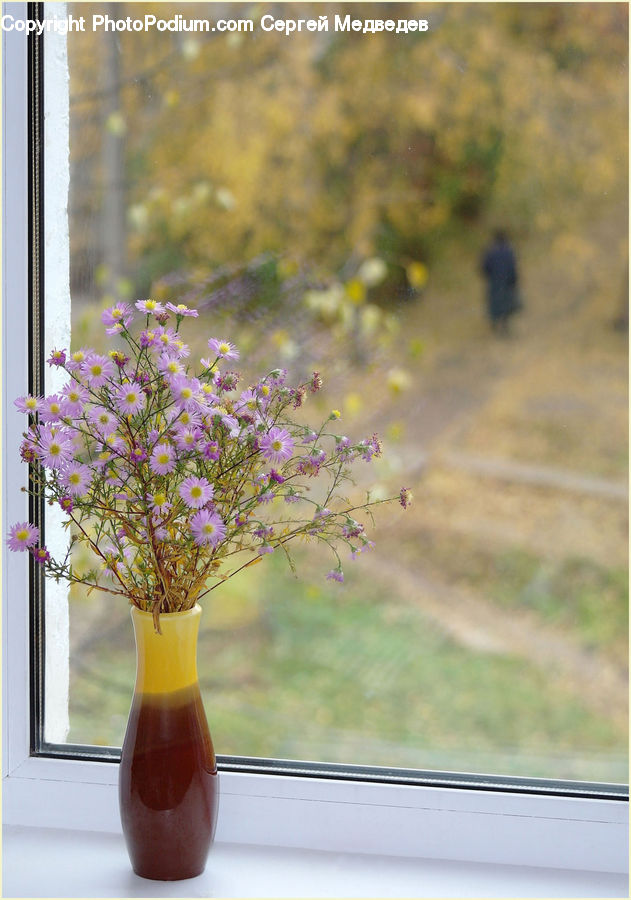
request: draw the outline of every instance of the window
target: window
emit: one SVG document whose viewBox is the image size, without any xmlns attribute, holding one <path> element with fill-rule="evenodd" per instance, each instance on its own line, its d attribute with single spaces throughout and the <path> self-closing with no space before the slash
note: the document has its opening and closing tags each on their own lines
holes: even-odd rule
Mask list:
<svg viewBox="0 0 631 900">
<path fill-rule="evenodd" d="M 227 747 L 229 834 L 245 801 L 258 813 L 240 840 L 256 840 L 256 821 L 281 797 L 290 813 L 283 839 L 291 843 L 301 801 L 310 799 L 326 823 L 332 801 L 347 806 L 326 842 L 337 847 L 358 802 L 393 818 L 390 852 L 416 852 L 417 835 L 405 836 L 410 814 L 431 802 L 434 821 L 457 816 L 463 836 L 475 834 L 475 815 L 495 815 L 497 845 L 476 858 L 496 859 L 514 840 L 517 821 L 529 802 L 541 849 L 559 817 L 593 825 L 594 805 L 577 815 L 573 798 L 591 796 L 603 824 L 622 833 L 623 806 L 607 798 L 623 796 L 625 725 L 602 713 L 598 684 L 586 699 L 582 671 L 585 629 L 620 696 L 615 618 L 620 615 L 620 577 L 600 542 L 594 558 L 573 559 L 568 546 L 584 549 L 600 527 L 617 541 L 625 510 L 616 494 L 624 477 L 621 449 L 604 452 L 600 434 L 618 434 L 620 417 L 590 419 L 597 439 L 584 446 L 577 437 L 588 412 L 575 406 L 577 383 L 602 372 L 586 402 L 593 413 L 601 390 L 621 390 L 615 331 L 603 337 L 609 368 L 605 373 L 602 347 L 588 345 L 587 362 L 567 347 L 564 361 L 521 329 L 514 343 L 490 342 L 470 285 L 467 309 L 454 305 L 466 281 L 430 248 L 441 240 L 458 245 L 441 225 L 415 234 L 402 182 L 383 182 L 393 152 L 427 204 L 423 214 L 439 218 L 437 197 L 468 231 L 472 204 L 485 202 L 482 152 L 498 152 L 488 133 L 483 147 L 470 147 L 469 184 L 451 186 L 444 170 L 430 192 L 425 186 L 428 162 L 455 147 L 431 147 L 431 111 L 415 110 L 393 149 L 388 143 L 392 95 L 354 98 L 321 93 L 358 65 L 386 64 L 377 34 L 366 62 L 350 34 L 302 35 L 297 49 L 291 38 L 260 31 L 249 55 L 241 50 L 250 35 L 226 36 L 211 58 L 202 36 L 173 35 L 165 62 L 162 39 L 143 34 L 136 54 L 133 34 L 46 36 L 39 82 L 44 101 L 44 180 L 31 186 L 44 205 L 42 354 L 71 324 L 81 343 L 96 340 L 90 309 L 112 291 L 204 291 L 199 300 L 263 354 L 281 354 L 294 366 L 332 344 L 326 367 L 341 384 L 348 428 L 390 425 L 390 459 L 416 478 L 415 493 L 426 502 L 410 522 L 381 518 L 382 557 L 357 561 L 343 593 L 334 594 L 301 559 L 304 581 L 297 586 L 272 565 L 261 590 L 254 581 L 212 609 L 208 645 L 213 661 L 206 671 L 218 721 L 211 725 L 218 748 Z M 112 670 L 112 654 L 125 629 L 100 599 L 70 598 L 70 631 L 64 623 L 66 595 L 47 586 L 45 607 L 35 594 L 35 760 L 24 760 L 26 619 L 7 587 L 26 583 L 18 560 L 7 561 L 5 624 L 12 643 L 5 681 L 10 698 L 9 802 L 35 764 L 53 797 L 62 770 L 87 823 L 86 781 L 111 827 L 115 768 L 97 761 L 114 759 L 131 687 L 132 654 Z M 19 438 L 10 401 L 27 379 L 27 360 L 7 342 L 5 485 L 21 485 L 16 448 Z M 19 278 L 27 273 L 25 227 L 5 243 L 5 305 L 19 294 Z M 417 34 L 384 69 L 384 83 L 393 84 L 425 47 Z M 486 24 L 526 32 L 534 47 L 541 39 L 533 20 L 502 8 Z M 573 467 L 549 460 L 557 442 L 587 468 L 579 483 L 547 486 L 546 478 L 569 479 Z M 190 123 L 210 122 L 198 161 L 177 138 Z M 345 229 L 334 203 L 314 204 L 322 221 L 311 232 L 301 220 L 325 187 L 350 218 Z M 8 188 L 7 207 L 26 213 L 28 196 L 23 172 Z M 453 62 L 437 54 L 449 97 L 460 89 Z M 27 109 L 26 84 L 21 95 L 5 96 L 5 120 Z M 25 66 L 25 46 L 6 37 L 6 63 Z M 18 133 L 5 131 L 5 166 L 20 158 Z M 575 255 L 577 236 L 563 236 L 556 273 Z M 261 97 L 247 92 L 246 56 L 260 77 Z M 533 508 L 524 548 L 514 510 Z M 596 629 L 599 607 L 594 595 L 607 598 L 610 629 Z M 40 321 L 36 315 L 10 325 L 26 338 Z M 24 498 L 10 489 L 6 516 L 14 520 Z M 454 35 L 462 24 L 458 9 L 441 14 Z M 472 275 L 479 248 L 467 245 L 465 273 Z M 247 163 L 266 172 L 247 191 Z M 509 441 L 500 455 L 488 453 L 493 434 Z M 563 618 L 569 591 L 577 598 L 577 617 Z M 69 243 L 63 223 L 66 186 L 70 185 Z M 616 841 L 600 855 L 598 865 L 613 865 Z M 297 66 L 296 88 L 281 77 L 289 63 Z M 542 385 L 528 394 L 533 367 L 543 371 Z M 88 74 L 99 61 L 104 75 L 97 89 Z M 565 533 L 558 523 L 578 517 L 582 527 Z M 217 242 L 206 270 L 204 236 Z M 605 183 L 616 183 L 602 146 Z M 545 366 L 553 367 L 557 388 L 549 393 Z M 506 426 L 507 408 L 517 396 L 520 408 Z M 532 455 L 512 459 L 516 439 Z M 385 467 L 376 474 L 385 483 L 400 476 Z M 553 532 L 560 555 L 543 552 Z M 471 382 L 483 371 L 487 380 L 478 394 Z M 268 232 L 258 239 L 255 223 L 270 220 Z M 568 865 L 573 851 L 570 841 L 559 851 Z M 415 385 L 422 382 L 427 400 L 419 406 Z M 624 98 L 622 84 L 603 117 Z M 338 249 L 327 236 L 332 231 L 345 236 Z M 209 80 L 213 85 L 212 116 L 206 108 Z M 193 3 L 198 15 L 212 18 L 213 10 Z M 46 509 L 47 535 L 55 534 L 55 522 Z M 559 658 L 558 647 L 575 651 L 569 662 Z M 544 433 L 523 444 L 533 424 Z M 287 771 L 288 779 L 266 779 L 271 771 Z M 417 93 L 409 87 L 400 97 L 411 104 Z M 238 302 L 224 303 L 237 283 Z M 613 28 L 605 12 L 595 25 Z M 69 130 L 60 127 L 69 101 Z M 351 151 L 362 165 L 346 167 Z M 60 307 L 58 298 L 70 295 L 71 307 Z M 294 257 L 306 240 L 307 258 Z M 484 690 L 466 698 L 473 682 Z M 86 15 L 87 4 L 66 11 Z M 404 247 L 406 228 L 416 236 Z M 561 414 L 562 432 L 551 427 Z"/>
</svg>

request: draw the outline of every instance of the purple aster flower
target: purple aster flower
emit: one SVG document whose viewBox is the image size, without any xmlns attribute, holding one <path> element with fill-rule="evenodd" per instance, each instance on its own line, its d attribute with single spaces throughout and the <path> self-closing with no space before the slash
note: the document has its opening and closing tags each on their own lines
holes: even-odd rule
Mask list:
<svg viewBox="0 0 631 900">
<path fill-rule="evenodd" d="M 27 522 L 18 523 L 11 528 L 9 534 L 7 541 L 9 548 L 13 551 L 24 551 L 36 544 L 39 538 L 39 528 Z"/>
<path fill-rule="evenodd" d="M 356 522 L 355 520 L 351 520 L 350 522 L 343 526 L 342 531 L 342 535 L 346 538 L 352 538 L 357 537 L 364 532 L 364 526 L 360 523 Z"/>
<path fill-rule="evenodd" d="M 129 362 L 129 357 L 120 351 L 114 350 L 109 353 L 110 359 L 120 368 L 118 369 L 123 369 L 127 362 Z"/>
<path fill-rule="evenodd" d="M 92 474 L 90 468 L 87 466 L 76 462 L 72 462 L 65 467 L 61 475 L 61 482 L 67 489 L 69 494 L 74 497 L 78 497 L 83 495 L 87 492 L 92 480 Z"/>
<path fill-rule="evenodd" d="M 102 313 L 101 317 L 102 323 L 111 328 L 116 328 L 116 332 L 127 328 L 133 318 L 134 313 L 132 307 L 126 303 L 119 303 L 109 308 Z M 108 329 L 108 333 L 112 333 Z"/>
<path fill-rule="evenodd" d="M 274 426 L 270 430 L 260 441 L 260 447 L 261 451 L 267 460 L 274 463 L 282 463 L 291 457 L 294 445 L 294 441 L 289 432 L 285 429 Z"/>
<path fill-rule="evenodd" d="M 149 299 L 145 300 L 135 302 L 136 309 L 149 315 L 149 314 L 158 315 L 164 313 L 164 307 L 162 303 Z"/>
<path fill-rule="evenodd" d="M 373 548 L 375 545 L 373 541 L 364 540 L 361 548 L 355 548 L 351 554 L 351 559 L 354 560 L 362 553 L 366 552 Z"/>
<path fill-rule="evenodd" d="M 119 389 L 117 395 L 119 404 L 119 408 L 122 413 L 126 415 L 134 415 L 144 408 L 146 403 L 146 399 L 144 393 L 140 389 L 129 383 L 122 385 Z"/>
<path fill-rule="evenodd" d="M 88 419 L 96 428 L 100 436 L 106 437 L 115 431 L 118 423 L 116 418 L 113 413 L 101 406 L 93 406 L 88 413 Z"/>
<path fill-rule="evenodd" d="M 154 514 L 163 515 L 167 513 L 172 508 L 172 504 L 167 501 L 166 493 L 159 491 L 149 495 L 149 500 L 153 505 L 152 510 Z"/>
<path fill-rule="evenodd" d="M 258 547 L 257 552 L 259 556 L 262 556 L 273 552 L 274 548 L 268 544 L 265 543 Z"/>
<path fill-rule="evenodd" d="M 284 496 L 285 503 L 294 503 L 298 502 L 302 499 L 300 495 L 292 491 Z"/>
<path fill-rule="evenodd" d="M 189 379 L 184 375 L 176 375 L 168 381 L 176 407 L 186 409 L 190 411 L 197 411 L 200 407 L 200 385 L 198 379 Z"/>
<path fill-rule="evenodd" d="M 72 380 L 69 384 L 65 385 L 62 391 L 62 412 L 64 416 L 68 416 L 74 418 L 81 416 L 84 405 L 89 398 L 88 391 L 80 385 Z"/>
<path fill-rule="evenodd" d="M 106 383 L 108 379 L 113 377 L 115 372 L 113 362 L 106 357 L 92 352 L 81 365 L 81 373 L 87 380 L 90 387 L 94 389 L 98 389 Z"/>
<path fill-rule="evenodd" d="M 412 501 L 412 493 L 408 488 L 402 487 L 400 491 L 399 497 L 399 501 L 401 505 L 404 509 L 408 508 Z"/>
<path fill-rule="evenodd" d="M 144 330 L 140 333 L 139 340 L 140 347 L 144 349 L 156 346 L 157 337 L 155 332 L 150 330 Z"/>
<path fill-rule="evenodd" d="M 62 397 L 56 395 L 52 395 L 45 399 L 39 412 L 40 419 L 42 422 L 49 423 L 58 422 L 63 413 L 63 402 Z"/>
<path fill-rule="evenodd" d="M 169 444 L 161 443 L 156 446 L 151 454 L 150 463 L 151 469 L 157 474 L 164 475 L 172 472 L 176 465 L 176 462 L 173 449 Z"/>
<path fill-rule="evenodd" d="M 32 548 L 31 552 L 34 558 L 38 563 L 42 565 L 50 560 L 50 554 L 48 550 L 44 547 L 40 548 Z"/>
<path fill-rule="evenodd" d="M 339 569 L 335 570 L 332 570 L 327 573 L 326 579 L 342 583 L 344 582 L 344 577 L 343 572 Z"/>
<path fill-rule="evenodd" d="M 72 459 L 74 448 L 72 438 L 62 429 L 47 426 L 41 430 L 39 440 L 39 446 L 38 455 L 44 466 L 55 469 L 63 468 Z"/>
<path fill-rule="evenodd" d="M 222 519 L 217 513 L 202 509 L 194 515 L 190 521 L 191 530 L 195 543 L 201 546 L 209 545 L 214 548 L 226 537 L 226 527 Z"/>
<path fill-rule="evenodd" d="M 256 499 L 259 504 L 264 503 L 266 504 L 270 502 L 274 499 L 275 495 L 272 491 L 265 491 L 259 495 Z"/>
<path fill-rule="evenodd" d="M 66 362 L 66 350 L 53 350 L 48 360 L 48 364 L 51 366 L 59 366 L 63 367 Z"/>
<path fill-rule="evenodd" d="M 191 317 L 198 317 L 198 311 L 190 308 L 183 304 L 178 304 L 177 306 L 172 303 L 168 302 L 166 305 L 166 309 L 172 312 L 178 316 Z"/>
<path fill-rule="evenodd" d="M 26 439 L 20 444 L 20 456 L 22 460 L 29 463 L 34 462 L 37 455 L 37 447 L 30 440 Z"/>
<path fill-rule="evenodd" d="M 70 371 L 78 371 L 89 355 L 95 352 L 89 348 L 82 348 L 71 352 L 67 361 L 66 368 Z"/>
<path fill-rule="evenodd" d="M 27 413 L 31 415 L 35 414 L 41 408 L 42 402 L 41 398 L 30 395 L 29 395 L 14 400 L 14 404 L 20 412 Z"/>
<path fill-rule="evenodd" d="M 311 443 L 317 440 L 318 434 L 314 431 L 307 433 L 303 438 L 303 444 Z"/>
<path fill-rule="evenodd" d="M 204 444 L 202 451 L 205 458 L 211 461 L 215 461 L 219 459 L 221 455 L 219 444 L 215 441 L 209 441 Z"/>
<path fill-rule="evenodd" d="M 181 343 L 177 334 L 177 332 L 172 329 L 161 326 L 154 331 L 155 336 L 154 349 L 164 350 L 171 349 L 176 352 L 178 348 L 178 343 Z"/>
<path fill-rule="evenodd" d="M 269 474 L 270 482 L 274 482 L 280 484 L 284 483 L 285 479 L 274 469 L 272 469 Z"/>
<path fill-rule="evenodd" d="M 305 474 L 311 477 L 318 475 L 321 466 L 326 458 L 326 453 L 322 450 L 318 450 L 309 456 L 302 458 L 298 463 L 295 470 L 300 474 Z"/>
<path fill-rule="evenodd" d="M 199 428 L 193 427 L 175 427 L 173 434 L 173 439 L 177 447 L 181 451 L 191 451 L 195 450 L 202 433 Z"/>
<path fill-rule="evenodd" d="M 147 458 L 147 453 L 143 447 L 135 446 L 130 452 L 130 457 L 133 462 L 138 463 L 144 462 Z"/>
<path fill-rule="evenodd" d="M 205 478 L 201 478 L 194 476 L 190 476 L 181 483 L 178 493 L 188 507 L 198 509 L 205 505 L 213 498 L 214 492 L 214 488 Z"/>
<path fill-rule="evenodd" d="M 212 338 L 208 342 L 209 349 L 214 353 L 216 357 L 224 359 L 239 359 L 239 352 L 235 345 L 228 341 L 220 339 Z"/>
<path fill-rule="evenodd" d="M 184 373 L 184 367 L 177 357 L 173 353 L 165 352 L 161 354 L 157 364 L 158 369 L 165 377 L 171 377 L 185 374 Z"/>
<path fill-rule="evenodd" d="M 72 512 L 74 507 L 74 503 L 71 496 L 67 495 L 59 499 L 59 504 L 62 510 L 68 513 Z"/>
</svg>

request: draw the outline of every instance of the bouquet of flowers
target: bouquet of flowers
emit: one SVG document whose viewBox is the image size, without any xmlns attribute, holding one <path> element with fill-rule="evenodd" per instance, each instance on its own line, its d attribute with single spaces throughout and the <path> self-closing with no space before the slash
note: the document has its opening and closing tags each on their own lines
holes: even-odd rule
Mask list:
<svg viewBox="0 0 631 900">
<path fill-rule="evenodd" d="M 160 631 L 159 614 L 186 610 L 237 572 L 275 551 L 284 552 L 293 568 L 287 545 L 297 537 L 326 543 L 336 560 L 326 578 L 344 581 L 338 546 L 345 543 L 354 557 L 372 546 L 355 515 L 377 504 L 398 499 L 405 509 L 412 498 L 406 487 L 395 497 L 353 505 L 339 493 L 355 460 L 369 461 L 382 451 L 377 435 L 355 442 L 331 430 L 340 414 L 334 409 L 316 430 L 292 420 L 292 414 L 322 383 L 318 372 L 297 387 L 288 386 L 286 370 L 274 369 L 243 390 L 239 390 L 240 374 L 227 368 L 240 354 L 230 341 L 212 337 L 196 375 L 187 361 L 191 351 L 179 334 L 182 321 L 198 313 L 183 305 L 144 300 L 134 304 L 144 321 L 135 335 L 130 327 L 136 314 L 130 304 L 120 303 L 102 313 L 107 335 L 120 335 L 126 348 L 102 355 L 90 349 L 53 351 L 48 362 L 67 371 L 69 379 L 60 393 L 45 397 L 24 396 L 14 402 L 30 419 L 20 450 L 22 459 L 32 466 L 29 492 L 63 508 L 70 533 L 66 558 L 56 561 L 41 542 L 38 528 L 27 522 L 12 526 L 7 543 L 12 550 L 29 551 L 49 575 L 126 597 L 134 605 L 153 614 L 156 631 Z M 73 568 L 73 545 L 86 544 L 95 556 L 95 566 L 87 572 Z M 326 478 L 320 501 L 310 497 L 311 480 Z"/>
</svg>

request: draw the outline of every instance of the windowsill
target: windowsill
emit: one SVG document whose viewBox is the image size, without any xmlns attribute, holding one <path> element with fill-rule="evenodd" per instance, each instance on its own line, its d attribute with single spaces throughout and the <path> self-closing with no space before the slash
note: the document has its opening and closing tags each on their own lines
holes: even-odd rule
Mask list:
<svg viewBox="0 0 631 900">
<path fill-rule="evenodd" d="M 148 881 L 132 874 L 122 835 L 14 826 L 4 828 L 3 849 L 3 896 L 55 898 L 154 897 L 350 897 L 555 897 L 628 897 L 627 876 L 618 874 L 366 855 L 216 843 L 212 849 L 205 872 L 197 878 L 179 882 Z"/>
</svg>

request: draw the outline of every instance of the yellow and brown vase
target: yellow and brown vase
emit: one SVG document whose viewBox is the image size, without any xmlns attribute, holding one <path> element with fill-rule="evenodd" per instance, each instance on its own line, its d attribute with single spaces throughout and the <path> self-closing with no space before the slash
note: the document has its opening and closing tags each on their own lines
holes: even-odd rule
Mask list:
<svg viewBox="0 0 631 900">
<path fill-rule="evenodd" d="M 160 615 L 161 634 L 155 633 L 152 615 L 135 607 L 131 608 L 137 651 L 136 685 L 122 751 L 119 779 L 119 795 L 122 826 L 134 872 L 143 877 L 161 880 L 174 880 L 194 877 L 203 871 L 216 827 L 219 789 L 215 755 L 199 688 L 197 672 L 197 644 L 201 607 L 197 605 L 188 611 Z"/>
</svg>

